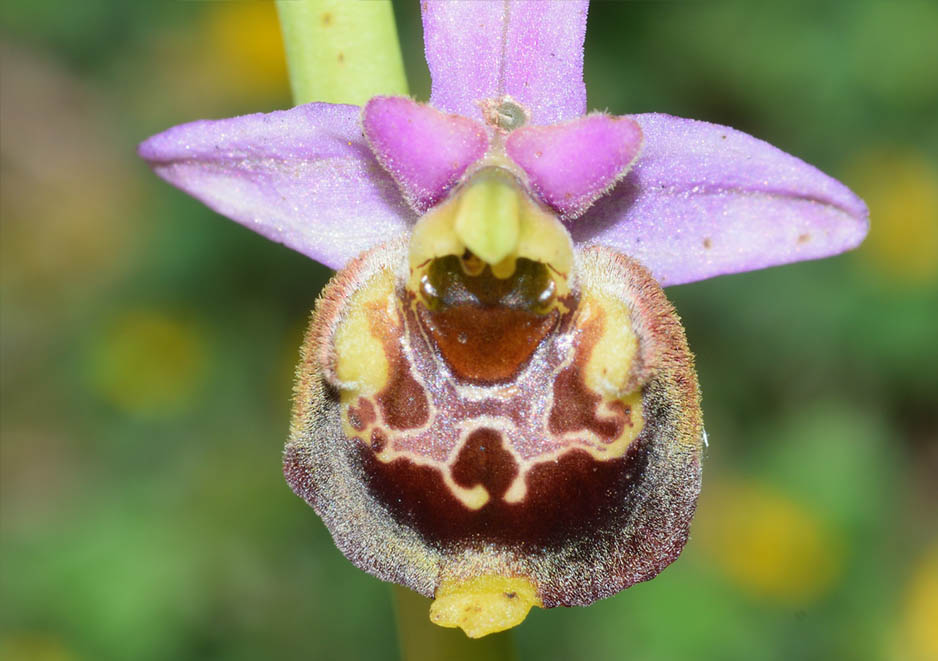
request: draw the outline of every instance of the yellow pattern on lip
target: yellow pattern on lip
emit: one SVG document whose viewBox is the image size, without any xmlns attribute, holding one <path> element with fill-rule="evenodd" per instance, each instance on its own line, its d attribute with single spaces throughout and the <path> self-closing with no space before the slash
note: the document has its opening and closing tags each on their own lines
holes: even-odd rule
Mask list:
<svg viewBox="0 0 938 661">
<path fill-rule="evenodd" d="M 347 307 L 347 315 L 336 328 L 335 338 L 336 376 L 345 386 L 343 393 L 344 401 L 353 401 L 359 394 L 370 396 L 381 390 L 387 383 L 389 372 L 389 363 L 380 339 L 373 334 L 368 313 L 368 305 L 387 306 L 387 302 L 393 294 L 394 286 L 392 274 L 383 271 L 354 293 Z"/>
<path fill-rule="evenodd" d="M 459 239 L 470 251 L 488 264 L 497 265 L 517 250 L 520 231 L 521 199 L 516 188 L 504 177 L 489 173 L 478 176 L 459 198 L 459 205 L 455 212 L 453 227 Z"/>
<path fill-rule="evenodd" d="M 585 384 L 592 390 L 609 399 L 617 399 L 632 393 L 629 386 L 634 362 L 638 352 L 638 340 L 632 328 L 630 311 L 626 305 L 601 291 L 590 291 L 588 296 L 584 296 L 589 311 L 601 310 L 604 316 L 603 331 L 592 350 L 588 361 L 584 368 Z"/>
</svg>

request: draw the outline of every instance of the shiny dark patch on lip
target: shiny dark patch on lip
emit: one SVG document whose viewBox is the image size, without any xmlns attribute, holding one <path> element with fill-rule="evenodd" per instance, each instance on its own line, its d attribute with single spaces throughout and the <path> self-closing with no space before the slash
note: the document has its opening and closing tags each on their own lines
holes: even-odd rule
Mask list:
<svg viewBox="0 0 938 661">
<path fill-rule="evenodd" d="M 547 311 L 553 299 L 555 284 L 546 265 L 524 258 L 517 259 L 514 273 L 508 278 L 499 278 L 493 275 L 491 268 L 468 251 L 465 256 L 459 257 L 451 255 L 433 260 L 426 274 L 421 293 L 424 301 L 431 309 L 469 303 L 485 307 L 497 306 L 543 313 Z M 469 275 L 464 269 L 463 264 L 474 264 L 473 271 L 479 270 L 477 274 Z"/>
<path fill-rule="evenodd" d="M 524 367 L 544 338 L 555 328 L 559 315 L 555 309 L 546 315 L 540 315 L 524 310 L 496 307 L 482 307 L 469 304 L 463 304 L 432 311 L 418 303 L 418 317 L 456 377 L 478 384 L 500 383 L 511 379 Z"/>
<path fill-rule="evenodd" d="M 418 319 L 456 377 L 477 384 L 493 384 L 508 381 L 524 367 L 539 345 L 557 326 L 559 313 L 550 307 L 555 300 L 556 285 L 546 265 L 522 258 L 517 260 L 514 273 L 506 278 L 495 277 L 490 267 L 468 253 L 462 257 L 450 256 L 437 259 L 431 263 L 422 281 L 420 295 L 415 305 Z M 472 265 L 467 274 L 466 264 Z"/>
<path fill-rule="evenodd" d="M 444 549 L 463 544 L 475 545 L 493 542 L 530 550 L 555 548 L 582 538 L 600 538 L 608 531 L 620 530 L 632 512 L 636 486 L 642 481 L 649 458 L 644 433 L 621 458 L 599 461 L 582 449 L 569 450 L 557 459 L 533 466 L 526 475 L 527 493 L 520 503 L 507 503 L 500 496 L 509 483 L 509 464 L 498 459 L 488 462 L 478 460 L 478 446 L 470 452 L 465 471 L 473 479 L 460 479 L 458 483 L 484 484 L 490 489 L 490 500 L 478 510 L 471 510 L 453 495 L 436 468 L 418 465 L 403 457 L 388 463 L 379 462 L 371 449 L 359 443 L 356 453 L 370 491 L 394 519 L 418 532 L 428 543 Z"/>
</svg>

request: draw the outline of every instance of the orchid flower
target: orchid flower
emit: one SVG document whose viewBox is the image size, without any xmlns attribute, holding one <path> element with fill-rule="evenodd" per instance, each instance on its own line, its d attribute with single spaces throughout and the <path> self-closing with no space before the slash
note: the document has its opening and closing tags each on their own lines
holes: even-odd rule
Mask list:
<svg viewBox="0 0 938 661">
<path fill-rule="evenodd" d="M 582 71 L 587 2 L 463 2 L 423 1 L 424 42 L 433 85 L 428 105 L 403 97 L 375 97 L 362 107 L 314 102 L 285 111 L 179 125 L 142 143 L 140 153 L 160 176 L 223 214 L 339 271 L 320 296 L 302 351 L 284 470 L 289 485 L 319 513 L 342 552 L 359 568 L 433 598 L 431 620 L 479 636 L 516 625 L 533 606 L 585 605 L 655 576 L 682 552 L 699 491 L 704 434 L 697 381 L 682 327 L 660 287 L 838 253 L 856 247 L 867 231 L 867 209 L 846 187 L 795 157 L 731 128 L 660 114 L 621 116 L 587 112 Z"/>
</svg>

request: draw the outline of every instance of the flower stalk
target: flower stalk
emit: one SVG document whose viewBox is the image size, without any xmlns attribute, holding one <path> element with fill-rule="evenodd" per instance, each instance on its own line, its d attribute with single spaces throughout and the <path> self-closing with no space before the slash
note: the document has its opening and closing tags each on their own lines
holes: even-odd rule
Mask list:
<svg viewBox="0 0 938 661">
<path fill-rule="evenodd" d="M 391 2 L 387 0 L 375 0 L 367 2 L 351 2 L 340 0 L 276 0 L 280 20 L 294 101 L 297 105 L 318 101 L 361 105 L 368 99 L 378 94 L 407 95 L 407 84 Z"/>
</svg>

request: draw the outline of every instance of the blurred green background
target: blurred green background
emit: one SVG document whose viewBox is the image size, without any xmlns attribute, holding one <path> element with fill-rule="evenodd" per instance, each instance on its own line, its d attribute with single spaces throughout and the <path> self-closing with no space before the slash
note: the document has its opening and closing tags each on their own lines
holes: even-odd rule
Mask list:
<svg viewBox="0 0 938 661">
<path fill-rule="evenodd" d="M 264 1 L 174 2 L 16 0 L 0 5 L 2 172 L 2 454 L 0 464 L 0 659 L 399 659 L 390 589 L 343 560 L 316 515 L 289 491 L 280 474 L 280 450 L 286 434 L 293 364 L 308 313 L 329 271 L 216 215 L 154 177 L 133 152 L 140 139 L 183 121 L 288 107 L 290 100 L 274 6 Z M 698 360 L 710 446 L 698 515 L 685 554 L 659 577 L 586 609 L 536 610 L 513 635 L 521 659 L 938 659 L 938 333 L 938 3 L 824 0 L 816 2 L 598 2 L 591 8 L 585 68 L 591 106 L 619 113 L 655 110 L 733 125 L 812 162 L 852 186 L 871 205 L 873 229 L 862 249 L 840 258 L 727 277 L 670 289 Z M 416 1 L 396 6 L 412 91 L 424 99 L 429 89 Z"/>
</svg>

